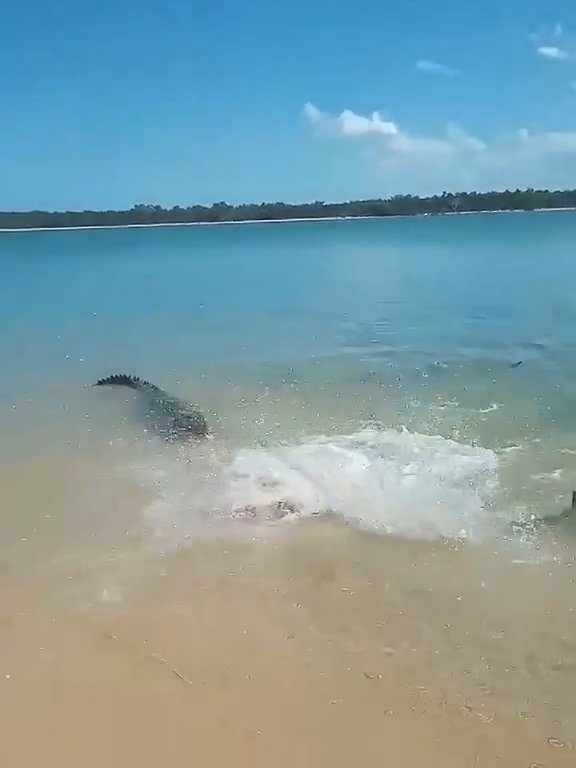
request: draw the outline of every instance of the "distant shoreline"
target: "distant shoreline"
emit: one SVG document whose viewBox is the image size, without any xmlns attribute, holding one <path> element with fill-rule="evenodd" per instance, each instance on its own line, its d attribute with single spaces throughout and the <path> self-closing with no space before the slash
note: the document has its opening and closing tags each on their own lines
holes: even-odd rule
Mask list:
<svg viewBox="0 0 576 768">
<path fill-rule="evenodd" d="M 0 233 L 6 233 L 38 231 L 64 231 L 110 229 L 123 229 L 171 227 L 215 226 L 234 225 L 264 224 L 333 221 L 356 219 L 399 218 L 399 217 L 364 216 L 344 217 L 333 216 L 331 217 L 309 217 L 274 219 L 252 219 L 219 221 L 171 222 L 95 225 L 83 225 L 59 227 L 13 228 L 0 228 Z"/>
<path fill-rule="evenodd" d="M 371 199 L 330 202 L 319 201 L 300 203 L 270 202 L 230 204 L 224 201 L 206 205 L 195 204 L 184 207 L 177 205 L 167 208 L 157 205 L 139 203 L 128 209 L 48 211 L 44 210 L 14 211 L 0 211 L 0 232 L 28 231 L 137 228 L 159 226 L 173 226 L 293 223 L 405 217 L 514 212 L 576 210 L 576 189 L 560 190 L 538 190 L 529 188 L 524 190 L 507 190 L 484 192 L 443 193 L 427 197 L 408 195 L 395 195 L 386 199 Z"/>
<path fill-rule="evenodd" d="M 343 221 L 402 219 L 407 218 L 435 218 L 442 216 L 486 215 L 530 213 L 567 212 L 576 212 L 576 207 L 556 207 L 552 208 L 518 209 L 463 211 L 448 211 L 436 214 L 426 213 L 379 215 L 336 216 L 298 217 L 259 219 L 250 219 L 215 221 L 172 222 L 113 224 L 44 227 L 26 227 L 0 228 L 0 234 L 4 233 L 8 234 L 32 232 L 130 229 L 217 226 L 250 225 L 259 224 L 312 223 Z"/>
</svg>

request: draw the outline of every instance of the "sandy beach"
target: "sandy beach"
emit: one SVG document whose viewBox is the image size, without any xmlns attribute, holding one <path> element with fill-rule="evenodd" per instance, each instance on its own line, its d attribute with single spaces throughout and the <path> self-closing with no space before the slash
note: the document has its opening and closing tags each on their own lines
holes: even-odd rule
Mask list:
<svg viewBox="0 0 576 768">
<path fill-rule="evenodd" d="M 78 568 L 47 577 L 16 577 L 5 567 L 2 574 L 0 706 L 2 710 L 1 765 L 16 768 L 39 764 L 46 766 L 155 765 L 270 766 L 426 765 L 451 766 L 573 766 L 576 716 L 573 700 L 576 648 L 568 638 L 574 616 L 564 614 L 566 591 L 573 586 L 552 570 L 549 591 L 525 569 L 484 553 L 475 554 L 440 545 L 379 540 L 328 521 L 312 522 L 278 533 L 246 531 L 241 535 L 205 539 L 163 558 L 132 561 L 121 591 L 102 590 L 95 573 Z M 552 639 L 566 634 L 564 646 Z"/>
</svg>

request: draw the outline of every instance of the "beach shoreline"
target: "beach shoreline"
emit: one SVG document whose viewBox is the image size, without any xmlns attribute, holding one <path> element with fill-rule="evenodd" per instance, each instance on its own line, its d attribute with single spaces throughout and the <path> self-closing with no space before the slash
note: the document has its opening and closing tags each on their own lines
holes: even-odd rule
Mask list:
<svg viewBox="0 0 576 768">
<path fill-rule="evenodd" d="M 369 220 L 390 220 L 420 218 L 429 218 L 482 215 L 576 212 L 576 207 L 559 207 L 555 208 L 537 208 L 530 210 L 520 209 L 498 210 L 460 211 L 449 211 L 437 214 L 425 213 L 420 213 L 401 215 L 397 214 L 385 216 L 337 216 L 315 217 L 302 217 L 275 219 L 254 219 L 218 221 L 171 222 L 76 226 L 60 227 L 0 228 L 0 234 L 10 234 L 26 232 L 36 232 L 132 229 L 172 228 L 176 227 L 221 226 L 271 224 L 309 223 Z"/>
</svg>

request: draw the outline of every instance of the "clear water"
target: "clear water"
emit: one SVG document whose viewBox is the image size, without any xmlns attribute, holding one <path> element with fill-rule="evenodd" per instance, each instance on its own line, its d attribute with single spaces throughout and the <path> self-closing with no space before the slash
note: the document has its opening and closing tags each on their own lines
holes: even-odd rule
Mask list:
<svg viewBox="0 0 576 768">
<path fill-rule="evenodd" d="M 285 500 L 296 515 L 330 512 L 364 527 L 411 536 L 501 535 L 509 521 L 562 512 L 576 483 L 575 339 L 576 315 L 576 214 L 544 213 L 248 225 L 14 233 L 0 233 L 1 309 L 0 451 L 5 474 L 34 477 L 48 461 L 75 462 L 110 473 L 122 470 L 147 496 L 142 518 L 181 532 L 204 516 L 218 519 Z M 134 411 L 130 393 L 94 390 L 86 386 L 114 371 L 138 374 L 200 405 L 214 426 L 214 440 L 202 448 L 167 449 L 145 433 Z"/>
<path fill-rule="evenodd" d="M 574 582 L 576 551 L 573 520 L 558 521 L 576 484 L 575 349 L 576 214 L 567 212 L 307 223 L 0 234 L 0 357 L 0 574 L 2 578 L 0 708 L 9 715 L 4 764 L 106 762 L 110 739 L 127 764 L 150 764 L 169 747 L 173 764 L 189 764 L 190 744 L 202 743 L 210 765 L 219 743 L 230 749 L 225 765 L 246 754 L 246 764 L 271 764 L 246 748 L 268 743 L 271 756 L 298 746 L 296 762 L 329 765 L 398 754 L 398 764 L 572 765 L 576 740 Z M 90 387 L 96 379 L 115 372 L 136 373 L 200 405 L 213 428 L 213 440 L 174 447 L 149 434 L 132 391 Z M 531 526 L 530 519 L 553 515 L 557 523 Z M 403 749 L 412 742 L 421 751 L 411 761 Z"/>
</svg>

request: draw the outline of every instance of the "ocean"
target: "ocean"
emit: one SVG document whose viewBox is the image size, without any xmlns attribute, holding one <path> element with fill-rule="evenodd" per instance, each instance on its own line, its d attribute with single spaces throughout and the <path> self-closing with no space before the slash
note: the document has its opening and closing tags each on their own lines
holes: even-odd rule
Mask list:
<svg viewBox="0 0 576 768">
<path fill-rule="evenodd" d="M 3 579 L 1 701 L 10 711 L 4 765 L 30 765 L 42 755 L 46 765 L 100 765 L 107 753 L 97 734 L 109 731 L 124 765 L 157 765 L 167 743 L 153 725 L 160 718 L 171 745 L 170 765 L 190 765 L 185 712 L 194 712 L 200 756 L 209 765 L 346 765 L 352 758 L 370 766 L 387 755 L 402 764 L 489 765 L 571 764 L 576 737 L 576 617 L 573 612 L 576 528 L 569 509 L 576 482 L 576 259 L 576 214 L 570 211 L 259 224 L 0 233 L 0 356 L 0 566 Z M 138 375 L 199 406 L 212 428 L 209 441 L 169 446 L 147 430 L 132 390 L 90 386 L 114 372 Z M 21 746 L 31 719 L 41 729 L 38 741 Z"/>
</svg>

